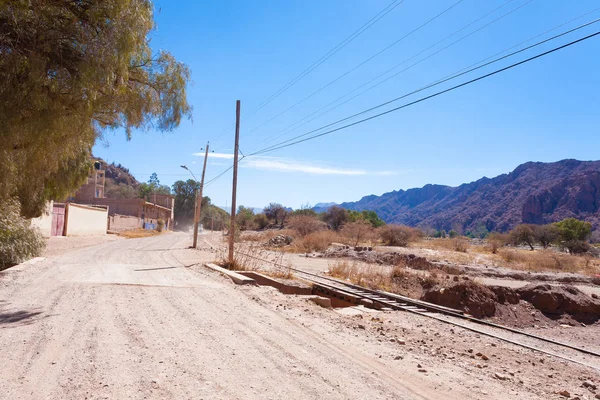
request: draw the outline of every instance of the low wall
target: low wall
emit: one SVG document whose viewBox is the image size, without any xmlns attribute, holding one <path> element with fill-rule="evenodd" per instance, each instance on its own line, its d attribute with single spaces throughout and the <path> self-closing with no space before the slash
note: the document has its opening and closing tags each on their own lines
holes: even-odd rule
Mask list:
<svg viewBox="0 0 600 400">
<path fill-rule="evenodd" d="M 116 214 L 109 217 L 109 225 L 108 229 L 111 231 L 119 232 L 138 229 L 142 227 L 142 221 L 139 217 Z"/>
<path fill-rule="evenodd" d="M 67 211 L 65 235 L 72 236 L 81 236 L 106 234 L 108 222 L 108 209 L 99 208 L 70 203 L 69 202 Z"/>
<path fill-rule="evenodd" d="M 43 237 L 50 237 L 52 228 L 52 221 L 53 217 L 52 215 L 53 205 L 53 201 L 49 201 L 46 206 L 41 216 L 36 218 L 30 219 L 31 227 L 39 229 Z"/>
</svg>

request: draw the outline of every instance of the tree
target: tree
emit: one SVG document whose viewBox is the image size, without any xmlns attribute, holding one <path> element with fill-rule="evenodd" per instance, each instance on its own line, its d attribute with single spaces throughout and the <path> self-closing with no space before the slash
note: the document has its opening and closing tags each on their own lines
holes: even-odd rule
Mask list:
<svg viewBox="0 0 600 400">
<path fill-rule="evenodd" d="M 0 186 L 0 203 L 14 197 L 20 200 L 22 214 L 29 217 L 39 215 L 47 199 L 63 199 L 84 183 L 91 166 L 91 147 L 108 130 L 124 129 L 128 140 L 134 130 L 154 128 L 163 131 L 172 131 L 191 111 L 186 96 L 186 87 L 190 77 L 189 69 L 166 51 L 152 52 L 150 35 L 154 28 L 153 5 L 150 0 L 120 0 L 86 1 L 59 0 L 49 1 L 6 0 L 0 3 Z"/>
<path fill-rule="evenodd" d="M 369 222 L 373 228 L 377 228 L 381 226 L 385 225 L 385 222 L 377 215 L 375 211 L 364 210 L 359 212 L 359 211 L 350 210 L 348 213 L 348 220 L 351 222 L 356 222 L 361 220 Z"/>
<path fill-rule="evenodd" d="M 327 227 L 325 223 L 319 220 L 316 216 L 306 215 L 292 215 L 289 220 L 289 228 L 293 229 L 301 236 L 305 236 L 311 233 L 327 229 Z"/>
<path fill-rule="evenodd" d="M 325 222 L 333 229 L 337 231 L 341 229 L 341 228 L 349 219 L 347 210 L 341 207 L 337 206 L 331 206 L 325 213 L 323 217 Z"/>
<path fill-rule="evenodd" d="M 172 189 L 175 197 L 174 202 L 174 219 L 179 229 L 185 229 L 193 224 L 196 198 L 196 194 L 199 189 L 199 183 L 192 179 L 188 179 L 187 181 L 177 181 L 173 184 Z M 203 207 L 205 203 L 206 198 L 206 203 L 210 203 L 210 199 L 206 196 L 203 200 Z M 148 184 L 142 184 L 139 186 L 146 185 Z"/>
<path fill-rule="evenodd" d="M 525 243 L 529 246 L 531 250 L 534 250 L 534 245 L 536 241 L 535 234 L 535 225 L 527 224 L 520 224 L 515 227 L 510 233 L 511 240 L 514 245 L 519 245 Z"/>
<path fill-rule="evenodd" d="M 558 229 L 560 244 L 572 254 L 581 253 L 585 252 L 589 249 L 588 240 L 591 234 L 591 223 L 578 220 L 574 218 L 568 218 L 554 224 Z"/>
<path fill-rule="evenodd" d="M 261 230 L 266 228 L 268 226 L 269 222 L 268 218 L 267 217 L 264 213 L 260 213 L 260 214 L 255 215 L 254 222 L 257 228 Z"/>
<path fill-rule="evenodd" d="M 534 236 L 536 241 L 538 242 L 546 249 L 559 238 L 559 233 L 558 229 L 554 224 L 549 224 L 543 225 L 535 226 L 534 231 Z"/>
<path fill-rule="evenodd" d="M 160 194 L 167 195 L 171 194 L 171 188 L 165 185 L 161 185 L 156 173 L 153 173 L 150 177 L 147 183 L 141 183 L 138 188 L 138 197 L 146 199 L 148 201 L 152 201 L 152 195 L 156 194 Z"/>
<path fill-rule="evenodd" d="M 370 222 L 362 219 L 355 222 L 350 222 L 344 225 L 341 230 L 342 235 L 348 239 L 353 246 L 357 246 L 369 236 L 373 232 L 373 228 Z"/>
<path fill-rule="evenodd" d="M 263 211 L 267 218 L 274 220 L 275 225 L 279 225 L 283 226 L 287 212 L 285 208 L 281 204 L 277 203 L 271 203 L 265 207 Z"/>
<path fill-rule="evenodd" d="M 245 207 L 240 205 L 235 216 L 237 225 L 239 226 L 240 230 L 245 231 L 243 230 L 251 229 L 254 223 L 254 217 L 255 217 L 253 209 Z"/>
</svg>

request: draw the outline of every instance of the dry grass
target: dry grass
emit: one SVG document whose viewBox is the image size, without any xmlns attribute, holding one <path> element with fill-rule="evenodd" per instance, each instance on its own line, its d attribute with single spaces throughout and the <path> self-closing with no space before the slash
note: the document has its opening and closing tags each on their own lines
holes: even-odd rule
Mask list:
<svg viewBox="0 0 600 400">
<path fill-rule="evenodd" d="M 307 253 L 318 251 L 325 251 L 333 243 L 340 242 L 344 242 L 344 238 L 335 231 L 326 230 L 324 231 L 314 232 L 303 237 L 296 238 L 290 247 L 290 252 Z"/>
<path fill-rule="evenodd" d="M 362 262 L 344 260 L 340 259 L 334 261 L 329 264 L 329 275 L 339 278 L 347 280 L 355 284 L 363 286 L 368 288 L 382 290 L 414 297 L 419 297 L 423 288 L 428 288 L 437 284 L 441 281 L 435 273 L 430 274 L 425 272 L 421 273 L 412 273 L 407 271 L 405 267 L 401 266 L 392 267 L 361 263 Z"/>
<path fill-rule="evenodd" d="M 537 272 L 546 271 L 576 272 L 582 270 L 582 260 L 584 265 L 586 262 L 585 257 L 576 256 L 560 253 L 550 250 L 527 251 L 516 249 L 500 249 L 497 254 L 508 264 L 507 266 L 520 269 L 524 269 Z"/>
<path fill-rule="evenodd" d="M 447 250 L 464 253 L 467 253 L 471 247 L 466 239 L 458 238 L 447 239 L 435 239 L 426 241 L 420 243 L 425 243 L 429 248 L 436 249 L 440 249 Z"/>
<path fill-rule="evenodd" d="M 160 235 L 167 232 L 163 231 L 162 233 L 155 230 L 139 229 L 134 230 L 124 231 L 117 234 L 128 239 L 138 238 L 142 238 Z"/>
</svg>

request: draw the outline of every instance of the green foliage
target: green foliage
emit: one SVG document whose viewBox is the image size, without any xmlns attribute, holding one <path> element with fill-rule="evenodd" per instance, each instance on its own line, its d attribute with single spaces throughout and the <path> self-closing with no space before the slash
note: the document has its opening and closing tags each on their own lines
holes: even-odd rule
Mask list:
<svg viewBox="0 0 600 400">
<path fill-rule="evenodd" d="M 242 206 L 239 206 L 236 215 L 236 222 L 240 230 L 245 230 L 252 229 L 254 222 L 254 217 L 255 217 L 253 209 Z"/>
<path fill-rule="evenodd" d="M 448 232 L 448 236 L 451 238 L 455 238 L 459 236 L 458 232 L 453 229 Z"/>
<path fill-rule="evenodd" d="M 175 197 L 174 202 L 174 219 L 178 229 L 186 229 L 193 224 L 195 208 L 196 194 L 199 189 L 199 185 L 194 179 L 189 179 L 186 181 L 177 181 L 173 184 L 172 189 Z M 143 185 L 150 186 L 147 184 L 141 184 L 140 187 Z M 208 204 L 210 200 L 207 196 L 205 199 L 208 199 Z M 204 206 L 204 198 L 203 202 L 202 206 Z"/>
<path fill-rule="evenodd" d="M 568 218 L 555 224 L 558 230 L 559 238 L 561 245 L 565 248 L 572 254 L 579 253 L 583 253 L 589 250 L 589 244 L 587 242 L 591 235 L 591 223 L 578 220 L 574 218 Z"/>
<path fill-rule="evenodd" d="M 534 232 L 535 240 L 542 245 L 546 249 L 553 243 L 557 241 L 559 237 L 559 232 L 557 227 L 553 224 L 548 224 L 542 225 L 535 226 Z"/>
<path fill-rule="evenodd" d="M 316 217 L 319 215 L 310 207 L 309 203 L 301 206 L 299 210 L 294 210 L 291 214 L 291 216 L 305 216 Z"/>
<path fill-rule="evenodd" d="M 153 128 L 163 131 L 171 131 L 180 124 L 182 118 L 192 114 L 185 95 L 190 76 L 188 68 L 163 51 L 153 52 L 150 46 L 151 33 L 154 28 L 153 5 L 150 0 L 125 0 L 79 1 L 64 0 L 46 1 L 6 0 L 0 3 L 0 141 L 0 201 L 17 196 L 22 205 L 21 212 L 26 216 L 39 216 L 47 198 L 63 199 L 84 183 L 90 167 L 91 146 L 108 130 L 124 129 L 129 139 L 133 130 Z"/>
<path fill-rule="evenodd" d="M 473 238 L 484 239 L 489 235 L 489 231 L 484 224 L 481 224 L 474 229 L 469 231 L 465 232 L 465 236 L 469 238 Z"/>
<path fill-rule="evenodd" d="M 138 188 L 138 197 L 146 199 L 148 201 L 152 201 L 152 194 L 159 194 L 168 195 L 172 194 L 171 190 L 172 189 L 165 185 L 161 185 L 156 173 L 153 173 L 149 179 L 147 183 L 141 183 Z"/>
<path fill-rule="evenodd" d="M 158 232 L 162 232 L 164 228 L 165 224 L 165 221 L 161 219 L 158 219 L 156 229 Z"/>
<path fill-rule="evenodd" d="M 10 199 L 0 204 L 2 211 L 0 214 L 0 270 L 4 269 L 33 257 L 40 255 L 45 246 L 45 242 L 38 230 L 31 229 L 29 221 L 24 218 L 20 215 L 19 202 L 15 199 Z"/>
<path fill-rule="evenodd" d="M 375 211 L 364 210 L 359 212 L 359 211 L 350 210 L 348 213 L 348 220 L 351 222 L 366 221 L 370 223 L 373 228 L 377 228 L 385 225 L 385 222 L 377 215 Z"/>
<path fill-rule="evenodd" d="M 435 232 L 433 236 L 435 238 L 446 238 L 447 236 L 447 234 L 445 230 L 443 229 Z M 467 236 L 471 233 L 467 232 Z"/>
</svg>

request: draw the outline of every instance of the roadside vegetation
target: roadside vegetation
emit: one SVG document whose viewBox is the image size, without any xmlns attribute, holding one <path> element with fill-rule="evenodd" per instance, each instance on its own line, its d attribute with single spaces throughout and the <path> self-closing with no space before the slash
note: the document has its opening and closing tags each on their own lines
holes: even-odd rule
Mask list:
<svg viewBox="0 0 600 400">
<path fill-rule="evenodd" d="M 540 225 L 520 224 L 508 233 L 490 232 L 482 227 L 469 232 L 469 236 L 460 233 L 460 226 L 450 230 L 423 229 L 385 223 L 372 211 L 351 211 L 335 206 L 324 213 L 318 214 L 308 207 L 292 211 L 277 203 L 272 203 L 265 207 L 265 213 L 255 214 L 252 209 L 241 206 L 236 218 L 243 242 L 280 252 L 299 253 L 325 252 L 331 245 L 373 248 L 377 251 L 384 251 L 386 247 L 390 247 L 389 251 L 416 252 L 431 261 L 447 262 L 462 265 L 483 264 L 527 271 L 546 271 L 579 272 L 591 275 L 600 274 L 600 251 L 590 242 L 593 237 L 591 224 L 571 218 L 552 224 Z"/>
<path fill-rule="evenodd" d="M 45 247 L 45 241 L 38 230 L 31 228 L 29 221 L 22 217 L 20 213 L 20 204 L 15 200 L 9 200 L 4 205 L 2 213 L 0 213 L 0 271 L 34 257 L 39 256 Z"/>
</svg>

